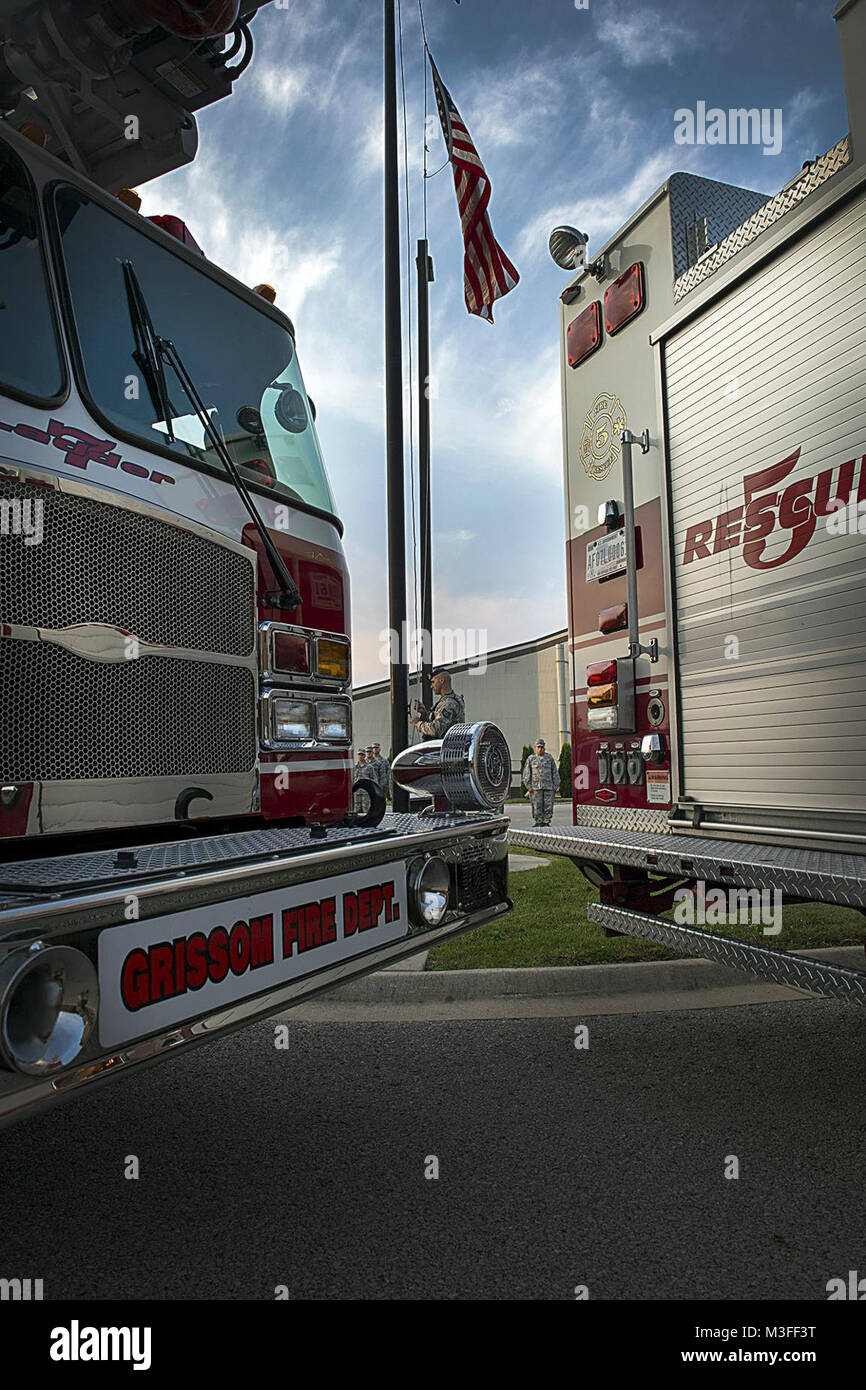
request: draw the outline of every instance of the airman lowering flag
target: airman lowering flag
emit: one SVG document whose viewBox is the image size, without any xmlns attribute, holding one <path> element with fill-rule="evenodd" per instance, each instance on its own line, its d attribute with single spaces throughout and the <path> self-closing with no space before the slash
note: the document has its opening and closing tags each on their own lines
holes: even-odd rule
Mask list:
<svg viewBox="0 0 866 1390">
<path fill-rule="evenodd" d="M 429 53 L 437 105 L 449 159 L 452 165 L 456 193 L 464 240 L 464 293 L 468 312 L 493 322 L 492 306 L 494 301 L 508 293 L 519 281 L 518 273 L 494 238 L 487 210 L 491 191 L 490 183 L 477 151 L 448 91 L 442 82 L 432 58 Z"/>
</svg>

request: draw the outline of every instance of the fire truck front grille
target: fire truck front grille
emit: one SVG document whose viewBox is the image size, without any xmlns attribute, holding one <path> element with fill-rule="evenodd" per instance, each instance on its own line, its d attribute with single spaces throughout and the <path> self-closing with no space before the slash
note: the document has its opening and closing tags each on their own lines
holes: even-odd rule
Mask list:
<svg viewBox="0 0 866 1390">
<path fill-rule="evenodd" d="M 8 782 L 127 778 L 162 776 L 200 777 L 246 771 L 254 766 L 256 697 L 254 675 L 240 666 L 152 656 L 114 663 L 85 660 L 55 645 L 7 640 L 0 642 L 0 776 Z"/>
<path fill-rule="evenodd" d="M 457 867 L 458 900 L 461 911 L 468 912 L 479 910 L 488 904 L 490 896 L 490 887 L 488 875 L 488 861 L 484 846 L 481 842 L 467 839 L 460 845 L 460 856 Z"/>
<path fill-rule="evenodd" d="M 101 623 L 120 628 L 149 643 L 241 656 L 252 653 L 255 637 L 255 602 L 253 565 L 243 555 L 193 532 L 124 507 L 0 477 L 0 506 L 15 520 L 11 507 L 26 505 L 41 503 L 41 542 L 26 545 L 20 537 L 20 525 L 6 527 L 19 535 L 0 546 L 0 619 L 8 623 L 57 629 L 79 624 Z"/>
</svg>

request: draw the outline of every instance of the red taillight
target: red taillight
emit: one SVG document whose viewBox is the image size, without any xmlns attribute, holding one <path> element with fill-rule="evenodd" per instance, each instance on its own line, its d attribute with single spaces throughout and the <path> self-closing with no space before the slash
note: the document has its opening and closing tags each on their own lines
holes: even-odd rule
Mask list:
<svg viewBox="0 0 866 1390">
<path fill-rule="evenodd" d="M 617 665 L 615 660 L 610 662 L 596 663 L 587 666 L 587 686 L 591 687 L 616 684 L 617 678 Z"/>
<path fill-rule="evenodd" d="M 645 304 L 645 292 L 644 269 L 642 262 L 636 262 L 607 289 L 605 296 L 605 320 L 608 333 L 615 334 L 642 311 Z"/>
<path fill-rule="evenodd" d="M 628 625 L 627 603 L 622 603 L 599 612 L 599 630 L 603 635 L 626 629 Z"/>
<path fill-rule="evenodd" d="M 567 349 L 569 366 L 575 368 L 600 346 L 602 334 L 600 301 L 594 301 L 573 320 L 567 330 Z"/>
<path fill-rule="evenodd" d="M 275 671 L 309 676 L 311 672 L 310 645 L 308 640 L 304 635 L 276 630 L 273 634 L 272 663 Z"/>
</svg>

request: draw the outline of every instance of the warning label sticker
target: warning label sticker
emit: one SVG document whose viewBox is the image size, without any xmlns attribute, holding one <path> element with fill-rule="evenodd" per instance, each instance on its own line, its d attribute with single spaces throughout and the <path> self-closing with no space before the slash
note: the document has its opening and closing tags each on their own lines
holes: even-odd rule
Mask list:
<svg viewBox="0 0 866 1390">
<path fill-rule="evenodd" d="M 670 782 L 670 774 L 669 770 L 647 769 L 646 774 L 647 804 L 655 804 L 668 805 L 671 799 Z"/>
</svg>

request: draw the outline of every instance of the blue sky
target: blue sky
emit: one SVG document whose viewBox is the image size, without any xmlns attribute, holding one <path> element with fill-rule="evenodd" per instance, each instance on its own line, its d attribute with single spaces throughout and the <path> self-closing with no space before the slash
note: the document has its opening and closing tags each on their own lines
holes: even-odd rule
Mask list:
<svg viewBox="0 0 866 1390">
<path fill-rule="evenodd" d="M 565 278 L 547 256 L 547 235 L 558 221 L 578 225 L 596 249 L 677 168 L 771 193 L 848 131 L 832 0 L 593 0 L 579 11 L 572 0 L 425 0 L 429 45 L 491 176 L 493 230 L 522 275 L 519 286 L 495 308 L 494 326 L 466 314 L 462 289 L 462 246 L 450 169 L 427 181 L 428 230 L 437 278 L 431 289 L 435 625 L 486 631 L 489 650 L 566 625 L 558 358 L 558 295 Z M 290 0 L 285 10 L 268 5 L 253 23 L 257 54 L 231 99 L 202 113 L 197 164 L 145 187 L 143 211 L 182 215 L 210 257 L 249 284 L 270 280 L 297 329 L 298 348 L 346 533 L 344 542 L 352 575 L 356 683 L 384 678 L 379 635 L 387 625 L 383 349 L 381 7 L 376 0 Z M 784 143 L 774 158 L 755 146 L 683 146 L 674 142 L 674 111 L 702 101 L 717 107 L 782 108 Z M 417 3 L 402 0 L 409 131 L 412 272 L 421 223 L 422 65 Z M 437 123 L 431 121 L 430 171 L 445 159 Z M 410 525 L 409 590 L 413 589 Z"/>
</svg>

